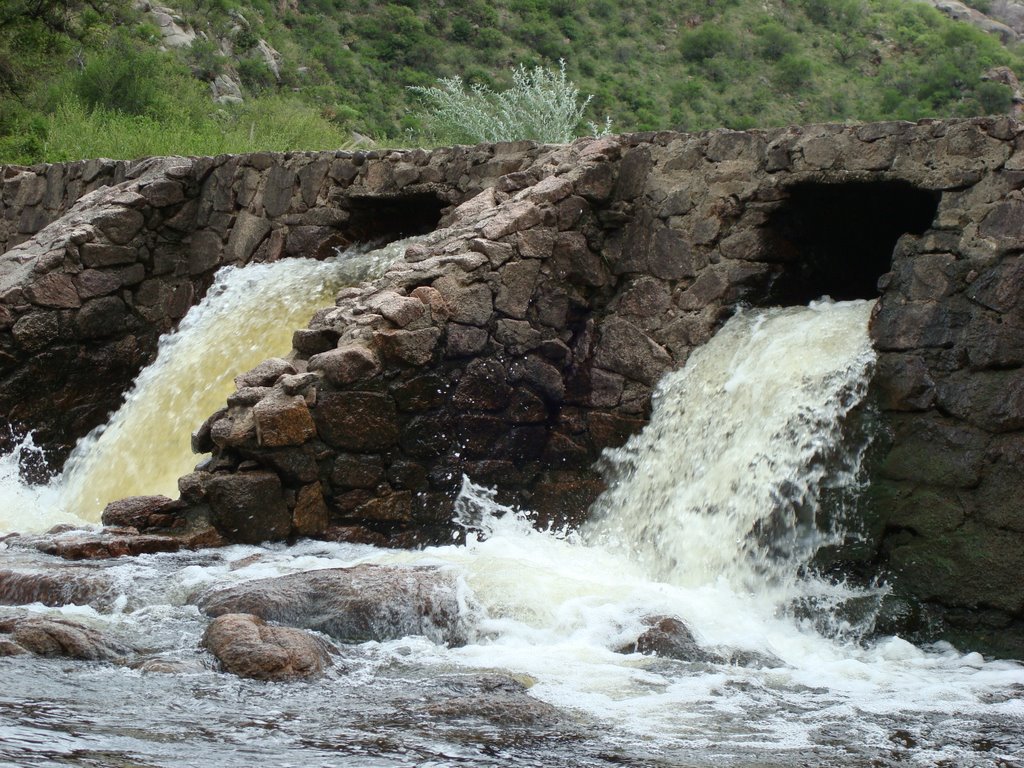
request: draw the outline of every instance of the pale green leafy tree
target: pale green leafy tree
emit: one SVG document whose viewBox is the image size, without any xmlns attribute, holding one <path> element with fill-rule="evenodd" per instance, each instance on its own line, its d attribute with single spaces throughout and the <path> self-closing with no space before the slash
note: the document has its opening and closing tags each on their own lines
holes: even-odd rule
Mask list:
<svg viewBox="0 0 1024 768">
<path fill-rule="evenodd" d="M 586 108 L 593 96 L 581 98 L 577 86 L 567 78 L 565 60 L 560 60 L 558 70 L 537 66 L 530 70 L 521 64 L 512 70 L 513 87 L 499 93 L 477 83 L 467 89 L 460 77 L 439 78 L 437 87 L 414 86 L 409 89 L 422 97 L 428 106 L 426 120 L 435 137 L 442 141 L 476 143 L 530 139 L 547 143 L 568 143 L 576 137 Z M 601 135 L 610 133 L 611 119 L 607 119 L 602 128 L 590 124 L 591 132 Z"/>
</svg>

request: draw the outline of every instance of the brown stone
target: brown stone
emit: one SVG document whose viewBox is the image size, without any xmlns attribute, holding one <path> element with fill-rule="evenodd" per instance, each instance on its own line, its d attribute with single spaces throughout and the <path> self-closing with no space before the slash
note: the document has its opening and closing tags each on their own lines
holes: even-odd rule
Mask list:
<svg viewBox="0 0 1024 768">
<path fill-rule="evenodd" d="M 511 317 L 524 320 L 532 298 L 541 266 L 539 260 L 513 261 L 499 270 L 500 281 L 498 291 L 494 303 L 494 308 Z"/>
<path fill-rule="evenodd" d="M 464 644 L 468 627 L 460 612 L 460 592 L 454 573 L 428 567 L 397 567 L 362 565 L 350 568 L 322 569 L 280 577 L 250 581 L 224 590 L 209 592 L 199 597 L 198 604 L 206 614 L 216 616 L 232 613 L 250 613 L 267 620 L 322 632 L 348 644 L 395 639 L 411 635 L 422 635 L 435 642 L 453 646 Z"/>
<path fill-rule="evenodd" d="M 138 252 L 136 248 L 102 243 L 84 243 L 79 249 L 83 265 L 87 267 L 102 267 L 132 264 L 138 259 Z"/>
<path fill-rule="evenodd" d="M 122 279 L 115 271 L 87 269 L 74 277 L 73 281 L 78 295 L 83 301 L 94 297 L 106 295 L 120 288 L 122 284 Z"/>
<path fill-rule="evenodd" d="M 141 531 L 149 527 L 152 515 L 161 516 L 171 515 L 182 509 L 184 505 L 180 502 L 161 495 L 133 496 L 111 502 L 104 508 L 101 517 L 101 522 L 106 526 L 132 527 Z"/>
<path fill-rule="evenodd" d="M 451 312 L 451 318 L 454 322 L 476 326 L 484 326 L 490 318 L 493 308 L 493 295 L 489 287 L 479 283 L 466 285 L 452 277 L 446 276 L 438 279 L 433 283 L 433 287 L 440 293 Z"/>
<path fill-rule="evenodd" d="M 459 410 L 469 410 L 492 411 L 502 409 L 508 405 L 511 391 L 504 366 L 494 360 L 478 359 L 469 363 L 456 388 L 452 398 L 452 405 Z"/>
<path fill-rule="evenodd" d="M 56 607 L 67 605 L 88 605 L 101 609 L 109 606 L 115 597 L 110 594 L 112 584 L 107 577 L 91 570 L 80 571 L 67 566 L 50 573 L 21 573 L 9 570 L 0 570 L 0 605 L 24 605 L 35 603 Z"/>
<path fill-rule="evenodd" d="M 369 451 L 386 449 L 398 441 L 397 410 L 393 401 L 388 395 L 366 392 L 325 392 L 320 395 L 312 412 L 320 438 L 329 445 L 346 450 Z"/>
<path fill-rule="evenodd" d="M 257 444 L 266 447 L 278 447 L 300 445 L 315 436 L 316 428 L 304 398 L 298 395 L 290 396 L 281 394 L 263 398 L 253 406 Z"/>
<path fill-rule="evenodd" d="M 431 361 L 441 336 L 441 329 L 431 327 L 415 330 L 381 330 L 374 333 L 373 338 L 373 343 L 385 359 L 413 366 L 423 366 Z"/>
<path fill-rule="evenodd" d="M 27 652 L 46 657 L 58 657 L 98 661 L 111 661 L 124 657 L 130 652 L 128 648 L 106 637 L 99 631 L 67 619 L 41 616 L 26 616 L 0 619 L 0 635 L 7 635 L 9 642 Z M 8 654 L 13 649 L 7 647 Z"/>
<path fill-rule="evenodd" d="M 128 243 L 140 232 L 144 225 L 144 215 L 139 211 L 128 208 L 113 208 L 99 214 L 92 219 L 92 223 L 104 233 L 111 242 L 117 245 L 124 245 Z"/>
<path fill-rule="evenodd" d="M 292 517 L 283 497 L 281 482 L 276 474 L 262 471 L 216 474 L 207 481 L 207 499 L 211 509 L 211 523 L 232 541 L 243 543 L 259 543 L 287 538 L 291 528 Z"/>
<path fill-rule="evenodd" d="M 303 536 L 314 536 L 320 534 L 329 526 L 329 512 L 324 499 L 321 483 L 317 482 L 302 487 L 297 493 L 295 506 L 292 517 L 293 528 L 296 533 Z"/>
<path fill-rule="evenodd" d="M 374 351 L 359 342 L 347 342 L 334 349 L 314 355 L 309 359 L 308 371 L 322 371 L 327 382 L 339 386 L 343 386 L 374 377 L 381 369 L 380 361 Z"/>
<path fill-rule="evenodd" d="M 251 614 L 232 613 L 219 616 L 206 629 L 202 643 L 220 662 L 224 670 L 241 677 L 263 680 L 286 681 L 321 676 L 331 663 L 331 648 L 325 641 L 299 629 L 269 625 L 262 619 Z"/>
<path fill-rule="evenodd" d="M 235 377 L 234 382 L 237 388 L 250 387 L 270 387 L 283 375 L 296 373 L 294 366 L 289 362 L 281 358 L 271 358 L 260 363 L 255 367 L 248 371 Z"/>
<path fill-rule="evenodd" d="M 670 355 L 660 346 L 633 324 L 619 318 L 611 317 L 600 327 L 600 337 L 594 353 L 594 361 L 595 365 L 648 385 L 654 385 L 670 366 L 672 362 Z"/>
<path fill-rule="evenodd" d="M 42 307 L 57 308 L 77 308 L 81 304 L 79 296 L 75 288 L 72 276 L 57 272 L 51 272 L 38 279 L 26 288 L 26 294 L 30 301 Z"/>
<path fill-rule="evenodd" d="M 447 326 L 446 333 L 445 357 L 453 358 L 475 356 L 485 350 L 489 337 L 487 331 L 482 328 L 451 323 Z"/>
</svg>

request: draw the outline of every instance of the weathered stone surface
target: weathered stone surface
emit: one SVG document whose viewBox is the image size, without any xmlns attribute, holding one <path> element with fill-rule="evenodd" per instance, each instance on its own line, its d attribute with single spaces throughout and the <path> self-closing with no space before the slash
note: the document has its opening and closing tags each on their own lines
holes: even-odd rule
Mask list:
<svg viewBox="0 0 1024 768">
<path fill-rule="evenodd" d="M 249 613 L 284 625 L 320 631 L 344 643 L 359 643 L 371 640 L 382 641 L 412 635 L 423 635 L 435 642 L 452 646 L 464 644 L 467 638 L 467 618 L 461 615 L 459 589 L 454 573 L 427 567 L 408 568 L 362 565 L 350 568 L 317 570 L 280 577 L 246 582 L 237 586 L 199 596 L 197 602 L 202 611 L 214 617 L 232 613 Z"/>
<path fill-rule="evenodd" d="M 0 569 L 0 605 L 24 605 L 35 603 L 56 607 L 67 605 L 88 605 L 98 608 L 106 607 L 113 599 L 110 581 L 102 574 L 65 567 L 59 571 L 49 572 L 26 573 Z"/>
<path fill-rule="evenodd" d="M 315 406 L 311 409 L 320 439 L 339 449 L 360 451 L 385 449 L 397 442 L 399 433 L 395 418 L 397 411 L 393 400 L 385 395 L 367 392 L 334 392 L 320 395 Z"/>
<path fill-rule="evenodd" d="M 127 647 L 106 637 L 97 630 L 67 619 L 41 616 L 23 616 L 17 617 L 0 618 L 0 637 L 6 636 L 9 645 L 3 646 L 0 655 L 10 655 L 25 652 L 48 657 L 58 657 L 97 661 L 112 661 L 126 656 L 130 651 Z"/>
<path fill-rule="evenodd" d="M 144 216 L 140 211 L 129 208 L 112 208 L 97 215 L 92 221 L 93 225 L 97 227 L 106 235 L 110 242 L 119 245 L 124 245 L 130 242 L 141 230 L 144 224 Z"/>
<path fill-rule="evenodd" d="M 180 502 L 161 495 L 135 496 L 111 502 L 104 509 L 101 516 L 101 521 L 105 526 L 128 527 L 144 530 L 166 520 L 170 520 L 183 506 Z"/>
<path fill-rule="evenodd" d="M 284 500 L 280 478 L 275 473 L 262 471 L 215 475 L 207 482 L 207 497 L 211 512 L 211 521 L 215 527 L 231 540 L 247 543 L 254 543 L 285 539 L 291 530 L 292 516 Z"/>
<path fill-rule="evenodd" d="M 55 308 L 77 308 L 81 303 L 71 275 L 52 272 L 35 281 L 26 288 L 26 294 L 29 300 L 42 307 Z"/>
<path fill-rule="evenodd" d="M 289 396 L 281 394 L 263 398 L 253 406 L 253 416 L 255 423 L 257 444 L 267 447 L 276 447 L 300 445 L 316 435 L 316 429 L 305 400 L 301 395 Z"/>
<path fill-rule="evenodd" d="M 373 343 L 385 359 L 413 366 L 423 366 L 433 359 L 435 349 L 441 337 L 441 330 L 437 328 L 423 328 L 416 330 L 382 330 L 375 333 L 373 337 Z"/>
<path fill-rule="evenodd" d="M 337 385 L 346 385 L 371 378 L 381 371 L 381 365 L 376 353 L 361 343 L 349 342 L 342 344 L 335 349 L 312 355 L 309 360 L 308 367 L 310 371 L 322 371 L 328 382 Z"/>
<path fill-rule="evenodd" d="M 601 334 L 594 355 L 594 363 L 603 368 L 649 385 L 655 384 L 671 364 L 671 358 L 668 353 L 633 324 L 619 318 L 611 317 L 601 328 Z"/>
<path fill-rule="evenodd" d="M 289 362 L 281 358 L 272 358 L 262 362 L 252 369 L 235 377 L 234 382 L 237 388 L 250 387 L 265 387 L 272 386 L 281 376 L 296 373 L 294 366 Z"/>
<path fill-rule="evenodd" d="M 242 613 L 229 613 L 217 617 L 208 627 L 204 634 L 202 643 L 220 662 L 224 670 L 241 677 L 263 680 L 285 681 L 321 676 L 331 662 L 331 648 L 324 640 L 299 629 L 269 625 L 259 617 Z"/>
</svg>

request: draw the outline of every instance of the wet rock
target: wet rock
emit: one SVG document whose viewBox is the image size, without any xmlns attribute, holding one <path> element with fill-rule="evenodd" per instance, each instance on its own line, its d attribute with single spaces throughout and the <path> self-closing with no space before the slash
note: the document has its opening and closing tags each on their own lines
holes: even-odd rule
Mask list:
<svg viewBox="0 0 1024 768">
<path fill-rule="evenodd" d="M 457 581 L 452 573 L 429 567 L 408 568 L 362 565 L 350 568 L 319 570 L 248 582 L 227 589 L 203 594 L 196 601 L 202 611 L 214 617 L 232 613 L 249 613 L 283 625 L 319 631 L 346 643 L 359 643 L 371 640 L 381 641 L 412 635 L 423 635 L 435 642 L 453 646 L 467 642 L 467 618 L 461 615 Z"/>
<path fill-rule="evenodd" d="M 140 535 L 133 528 L 122 532 L 115 529 L 110 531 L 96 532 L 73 532 L 30 538 L 32 545 L 39 551 L 69 560 L 84 560 L 105 559 L 163 552 L 175 552 L 187 546 L 186 540 L 178 536 L 149 534 Z"/>
<path fill-rule="evenodd" d="M 282 376 L 297 373 L 293 364 L 281 358 L 271 358 L 262 362 L 252 369 L 243 374 L 238 375 L 234 379 L 235 386 L 240 389 L 248 387 L 271 387 Z"/>
<path fill-rule="evenodd" d="M 786 665 L 774 655 L 743 649 L 722 649 L 708 650 L 700 646 L 687 626 L 680 620 L 674 617 L 649 617 L 643 621 L 651 627 L 641 634 L 635 642 L 619 649 L 619 653 L 639 653 L 688 662 L 698 662 L 716 664 L 729 664 L 738 666 L 758 668 L 777 668 Z"/>
<path fill-rule="evenodd" d="M 644 621 L 651 627 L 638 637 L 636 641 L 619 649 L 619 653 L 639 653 L 690 662 L 717 662 L 721 658 L 706 651 L 699 645 L 689 629 L 681 620 L 673 617 L 663 617 L 661 618 L 649 618 Z"/>
<path fill-rule="evenodd" d="M 342 386 L 373 377 L 381 371 L 381 364 L 376 354 L 366 346 L 358 343 L 345 343 L 337 348 L 315 354 L 309 360 L 308 367 L 310 371 L 321 371 L 329 383 Z"/>
<path fill-rule="evenodd" d="M 89 605 L 98 607 L 110 602 L 110 581 L 98 573 L 64 567 L 58 571 L 47 573 L 25 573 L 8 570 L 0 570 L 0 605 L 23 605 L 38 603 L 53 607 L 68 605 Z"/>
<path fill-rule="evenodd" d="M 316 429 L 305 400 L 301 395 L 289 396 L 281 394 L 261 399 L 253 408 L 253 416 L 255 423 L 257 444 L 261 446 L 270 447 L 279 447 L 301 445 L 316 434 Z"/>
<path fill-rule="evenodd" d="M 225 670 L 240 677 L 277 681 L 285 681 L 319 676 L 331 665 L 331 651 L 328 642 L 307 632 L 294 628 L 269 625 L 262 619 L 250 614 L 231 613 L 219 616 L 210 624 L 204 634 L 202 644 L 218 659 Z"/>
<path fill-rule="evenodd" d="M 175 514 L 185 506 L 182 502 L 160 495 L 151 496 L 135 496 L 111 502 L 104 509 L 101 516 L 101 521 L 105 526 L 130 527 L 140 530 L 156 527 L 167 527 L 175 517 Z"/>
<path fill-rule="evenodd" d="M 475 677 L 447 677 L 437 681 L 444 688 L 446 695 L 427 704 L 424 711 L 432 716 L 450 720 L 484 719 L 502 728 L 529 726 L 538 727 L 559 725 L 566 726 L 566 716 L 557 708 L 529 695 L 527 686 L 521 681 L 510 676 L 494 674 Z"/>
<path fill-rule="evenodd" d="M 127 647 L 109 638 L 97 630 L 63 618 L 40 616 L 0 617 L 0 640 L 7 641 L 0 645 L 0 654 L 13 655 L 24 652 L 47 657 L 60 657 L 84 660 L 117 660 L 131 652 Z"/>
<path fill-rule="evenodd" d="M 211 523 L 231 540 L 246 543 L 281 540 L 288 536 L 292 523 L 292 516 L 285 502 L 280 478 L 275 473 L 263 471 L 254 471 L 235 474 L 216 474 L 206 484 L 207 498 L 211 511 Z"/>
</svg>

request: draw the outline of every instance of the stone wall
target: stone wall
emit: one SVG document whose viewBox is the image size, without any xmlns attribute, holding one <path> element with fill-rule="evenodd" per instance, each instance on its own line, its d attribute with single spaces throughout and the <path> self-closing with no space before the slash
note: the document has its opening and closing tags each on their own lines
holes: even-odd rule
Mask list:
<svg viewBox="0 0 1024 768">
<path fill-rule="evenodd" d="M 772 131 L 639 134 L 550 147 L 528 145 L 377 155 L 361 165 L 339 156 L 344 174 L 318 170 L 304 197 L 300 170 L 316 164 L 315 156 L 238 158 L 195 162 L 232 167 L 217 184 L 186 174 L 182 205 L 196 206 L 195 224 L 176 240 L 180 279 L 207 236 L 217 251 L 263 258 L 315 252 L 326 236 L 345 236 L 344 221 L 313 219 L 332 209 L 360 216 L 366 230 L 387 201 L 403 195 L 419 210 L 428 198 L 452 203 L 436 230 L 377 282 L 346 290 L 294 336 L 294 353 L 238 377 L 238 391 L 194 435 L 195 448 L 212 455 L 180 483 L 184 504 L 233 540 L 252 541 L 305 535 L 407 544 L 451 539 L 452 500 L 463 476 L 500 487 L 504 499 L 540 512 L 539 522 L 578 522 L 603 484 L 593 465 L 603 448 L 619 444 L 646 423 L 653 384 L 712 335 L 738 304 L 801 303 L 825 293 L 841 298 L 880 296 L 871 328 L 879 359 L 874 393 L 884 430 L 870 496 L 863 501 L 864 540 L 831 556 L 849 574 L 889 573 L 898 595 L 886 620 L 898 631 L 940 632 L 1005 649 L 1024 648 L 1024 515 L 1018 485 L 1024 465 L 1024 261 L 1024 142 L 1021 124 L 1001 118 L 796 128 Z M 25 330 L 83 316 L 81 242 L 75 260 L 27 260 L 37 271 L 9 278 L 1 297 L 22 296 L 9 346 L 18 344 L 8 379 L 47 367 Z M 166 230 L 162 214 L 144 215 L 146 239 Z M 120 288 L 124 315 L 138 318 L 137 296 Z M 74 286 L 79 306 L 50 306 L 63 295 Z M 231 202 L 202 204 L 220 189 Z M 318 227 L 313 238 L 298 240 L 302 226 Z M 152 210 L 135 196 L 123 208 Z M 73 232 L 74 210 L 57 231 Z"/>
<path fill-rule="evenodd" d="M 134 163 L 95 161 L 27 168 L 4 167 L 0 187 L 0 240 L 9 246 L 0 258 L 0 408 L 17 434 L 32 428 L 39 443 L 48 449 L 52 466 L 59 466 L 76 440 L 106 419 L 139 369 L 154 357 L 158 336 L 170 329 L 205 293 L 219 267 L 297 255 L 324 258 L 338 245 L 432 230 L 443 208 L 474 194 L 498 177 L 529 163 L 539 148 L 512 145 L 473 149 L 456 148 L 435 152 L 333 152 L 161 159 Z"/>
</svg>

